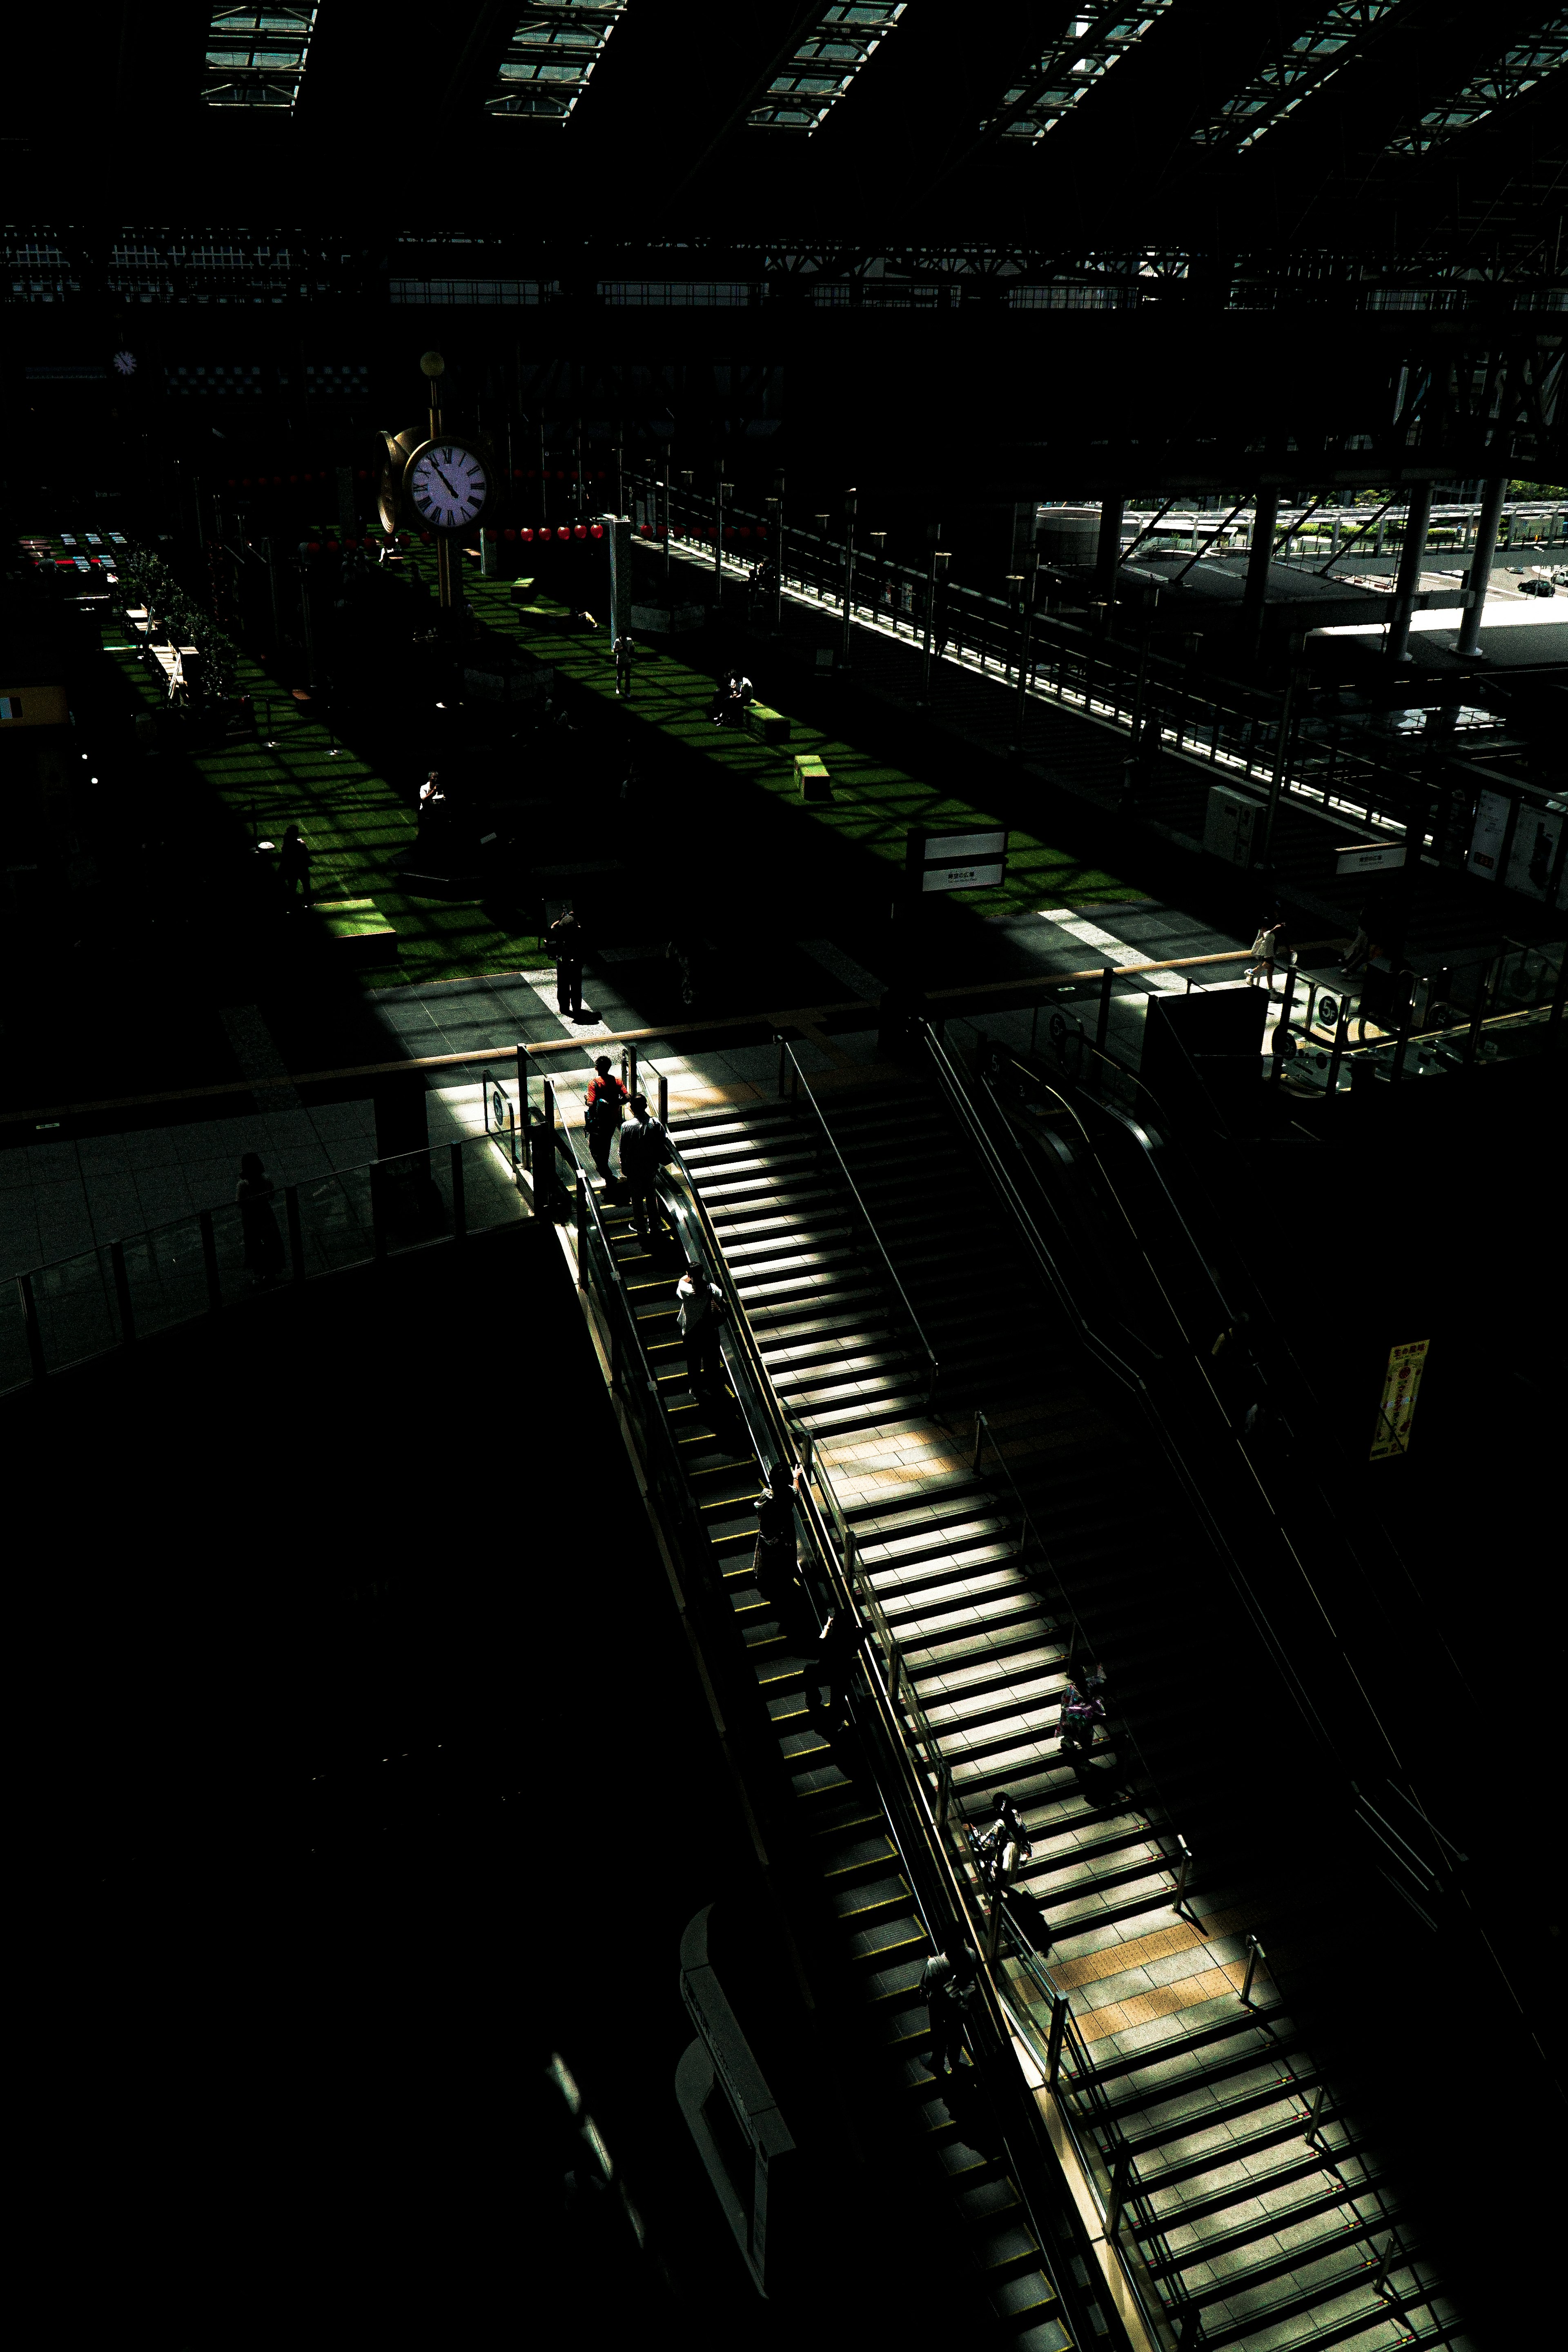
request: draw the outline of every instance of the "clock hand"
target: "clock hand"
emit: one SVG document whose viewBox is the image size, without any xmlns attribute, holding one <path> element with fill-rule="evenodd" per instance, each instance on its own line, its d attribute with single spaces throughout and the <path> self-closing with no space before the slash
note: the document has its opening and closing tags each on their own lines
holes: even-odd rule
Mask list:
<svg viewBox="0 0 1568 2352">
<path fill-rule="evenodd" d="M 441 467 L 432 460 L 432 468 L 454 499 L 458 499 L 459 495 Z"/>
</svg>

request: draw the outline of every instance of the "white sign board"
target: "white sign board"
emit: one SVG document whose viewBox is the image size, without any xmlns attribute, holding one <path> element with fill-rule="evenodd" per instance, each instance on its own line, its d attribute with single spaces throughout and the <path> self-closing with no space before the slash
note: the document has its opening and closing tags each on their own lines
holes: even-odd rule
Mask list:
<svg viewBox="0 0 1568 2352">
<path fill-rule="evenodd" d="M 1005 880 L 1007 834 L 1005 828 L 937 836 L 910 834 L 907 851 L 909 871 L 918 877 L 921 895 L 997 887 Z"/>
<path fill-rule="evenodd" d="M 1402 868 L 1405 862 L 1406 853 L 1405 845 L 1369 844 L 1340 847 L 1336 853 L 1336 874 L 1341 877 Z"/>
<path fill-rule="evenodd" d="M 1499 869 L 1510 807 L 1510 796 L 1500 793 L 1484 790 L 1479 793 L 1468 859 L 1468 869 L 1494 881 L 1499 878 Z"/>
<path fill-rule="evenodd" d="M 1005 877 L 1005 860 L 995 860 L 926 867 L 921 870 L 921 884 L 922 894 L 948 892 L 1001 886 Z"/>
<path fill-rule="evenodd" d="M 994 862 L 1005 858 L 1008 835 L 1004 829 L 942 836 L 926 836 L 923 841 L 922 862 L 927 866 L 945 866 L 974 861 Z"/>
</svg>

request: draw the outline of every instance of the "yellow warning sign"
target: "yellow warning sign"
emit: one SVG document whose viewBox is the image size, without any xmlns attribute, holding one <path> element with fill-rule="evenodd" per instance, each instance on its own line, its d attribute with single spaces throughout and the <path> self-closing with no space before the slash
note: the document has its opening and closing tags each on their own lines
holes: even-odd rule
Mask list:
<svg viewBox="0 0 1568 2352">
<path fill-rule="evenodd" d="M 1369 1459 L 1374 1460 L 1403 1454 L 1407 1451 L 1417 1394 L 1429 1344 L 1427 1340 L 1394 1345 L 1390 1351 Z"/>
</svg>

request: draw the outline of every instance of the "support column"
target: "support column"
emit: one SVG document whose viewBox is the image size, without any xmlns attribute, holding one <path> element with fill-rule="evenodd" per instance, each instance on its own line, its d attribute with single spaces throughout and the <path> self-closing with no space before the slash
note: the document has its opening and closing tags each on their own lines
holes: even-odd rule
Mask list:
<svg viewBox="0 0 1568 2352">
<path fill-rule="evenodd" d="M 1106 495 L 1102 499 L 1097 552 L 1095 583 L 1097 593 L 1110 601 L 1114 601 L 1121 552 L 1121 538 L 1125 508 L 1125 497 Z"/>
<path fill-rule="evenodd" d="M 1432 501 L 1432 485 L 1428 482 L 1412 485 L 1386 646 L 1390 663 L 1402 662 L 1406 653 L 1409 629 L 1426 539 Z"/>
<path fill-rule="evenodd" d="M 1475 549 L 1468 574 L 1468 601 L 1463 613 L 1456 649 L 1459 656 L 1469 657 L 1477 653 L 1486 596 L 1496 549 L 1499 525 L 1508 488 L 1507 478 L 1498 478 L 1485 483 L 1475 536 Z"/>
<path fill-rule="evenodd" d="M 1249 654 L 1257 654 L 1262 633 L 1270 557 L 1277 526 L 1279 499 L 1279 489 L 1261 489 L 1257 493 L 1244 593 L 1243 635 Z"/>
</svg>

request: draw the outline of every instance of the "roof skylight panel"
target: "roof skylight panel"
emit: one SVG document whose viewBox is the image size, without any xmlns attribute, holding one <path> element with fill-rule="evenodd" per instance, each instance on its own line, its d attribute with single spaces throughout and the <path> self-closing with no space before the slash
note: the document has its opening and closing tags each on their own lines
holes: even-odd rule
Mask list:
<svg viewBox="0 0 1568 2352">
<path fill-rule="evenodd" d="M 1568 13 L 1563 13 L 1531 39 L 1513 47 L 1441 105 L 1426 112 L 1388 143 L 1384 153 L 1421 153 L 1477 123 L 1504 104 L 1520 96 L 1563 66 L 1568 56 Z"/>
<path fill-rule="evenodd" d="M 563 121 L 571 115 L 625 9 L 626 0 L 560 0 L 558 5 L 531 6 L 519 19 L 485 107 L 492 114 Z"/>
<path fill-rule="evenodd" d="M 1070 23 L 1065 34 L 1043 55 L 1034 71 L 1005 92 L 999 109 L 984 127 L 1005 137 L 1035 141 L 1043 138 L 1145 35 L 1171 4 L 1171 0 L 1119 0 L 1119 5 L 1096 10 L 1086 6 Z"/>
<path fill-rule="evenodd" d="M 1192 132 L 1194 142 L 1209 147 L 1227 147 L 1238 153 L 1247 151 L 1287 117 L 1310 95 L 1323 86 L 1354 55 L 1364 36 L 1400 5 L 1400 0 L 1335 0 L 1335 5 L 1261 67 L 1253 79 Z"/>
<path fill-rule="evenodd" d="M 821 125 L 903 14 L 905 0 L 847 0 L 847 5 L 829 5 L 770 86 L 763 101 L 751 110 L 748 121 L 753 126 L 812 132 Z"/>
<path fill-rule="evenodd" d="M 318 8 L 314 5 L 292 7 L 214 6 L 209 23 L 202 100 L 213 106 L 263 106 L 289 110 L 294 107 L 306 66 Z"/>
</svg>

